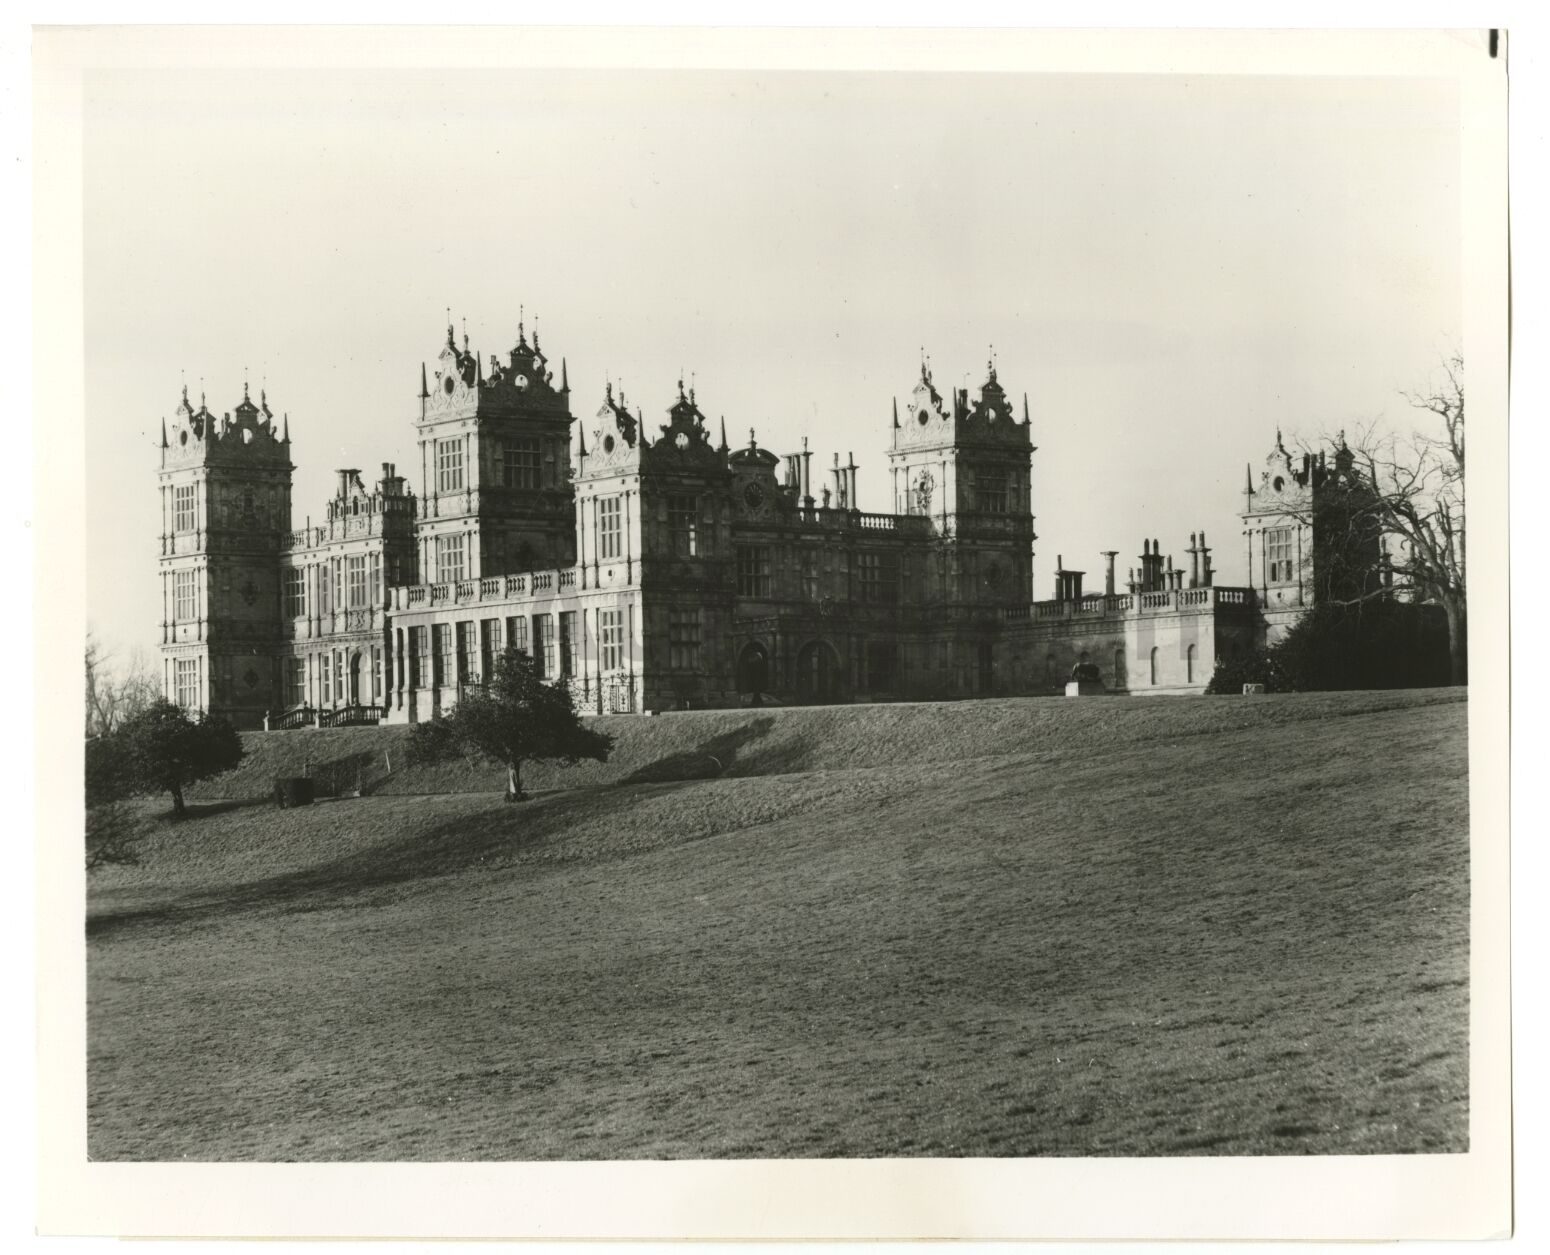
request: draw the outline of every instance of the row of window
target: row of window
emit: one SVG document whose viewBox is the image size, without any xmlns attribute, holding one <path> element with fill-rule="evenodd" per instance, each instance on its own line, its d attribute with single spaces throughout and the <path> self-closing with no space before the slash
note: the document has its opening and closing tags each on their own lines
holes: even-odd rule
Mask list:
<svg viewBox="0 0 1550 1255">
<path fill-rule="evenodd" d="M 901 564 L 898 553 L 882 552 L 864 552 L 858 555 L 857 571 L 860 596 L 863 602 L 887 605 L 899 601 Z M 737 589 L 740 596 L 767 599 L 772 593 L 772 547 L 765 545 L 738 545 L 737 550 Z M 802 574 L 803 595 L 810 600 L 816 599 L 819 591 L 819 573 L 816 558 L 804 556 Z"/>
<path fill-rule="evenodd" d="M 383 595 L 382 578 L 382 554 L 370 553 L 325 559 L 317 583 L 320 614 L 328 614 L 335 610 L 365 608 L 379 604 Z M 306 616 L 309 611 L 309 572 L 307 568 L 293 567 L 285 569 L 283 589 L 284 615 L 292 619 Z M 401 574 L 395 570 L 390 576 Z"/>
<path fill-rule="evenodd" d="M 384 656 L 381 646 L 372 646 L 368 652 L 340 654 L 333 651 L 315 655 L 318 703 L 324 706 L 343 704 L 380 705 L 384 699 Z M 293 657 L 286 660 L 286 698 L 291 707 L 308 705 L 308 657 Z"/>
<path fill-rule="evenodd" d="M 513 438 L 501 443 L 498 462 L 502 486 L 506 488 L 536 490 L 542 485 L 542 446 L 538 438 Z M 466 486 L 465 467 L 465 441 L 461 436 L 436 441 L 434 448 L 435 480 L 437 493 L 461 492 Z"/>
<path fill-rule="evenodd" d="M 567 678 L 579 674 L 581 642 L 577 611 L 548 615 L 518 616 L 409 627 L 407 643 L 407 683 L 413 688 L 461 682 L 479 682 L 493 677 L 496 661 L 509 646 L 530 654 L 541 679 Z M 596 616 L 600 666 L 605 672 L 621 669 L 624 664 L 624 611 L 617 609 L 601 609 Z"/>
<path fill-rule="evenodd" d="M 243 490 L 239 498 L 222 502 L 221 519 L 229 525 L 251 525 L 261 521 L 267 522 L 268 508 L 261 509 L 262 504 L 252 490 Z M 194 531 L 198 528 L 197 484 L 176 484 L 173 489 L 173 530 L 180 533 Z"/>
</svg>

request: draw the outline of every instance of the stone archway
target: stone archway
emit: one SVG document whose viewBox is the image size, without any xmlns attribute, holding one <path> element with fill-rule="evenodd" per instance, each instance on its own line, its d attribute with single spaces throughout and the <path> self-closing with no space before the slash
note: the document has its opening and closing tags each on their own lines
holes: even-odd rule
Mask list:
<svg viewBox="0 0 1550 1255">
<path fill-rule="evenodd" d="M 769 653 L 760 642 L 754 641 L 746 644 L 738 655 L 736 680 L 738 692 L 751 697 L 756 705 L 769 687 Z"/>
<path fill-rule="evenodd" d="M 803 700 L 815 703 L 831 702 L 839 698 L 842 678 L 838 655 L 826 641 L 814 640 L 802 646 L 797 655 L 797 689 Z"/>
<path fill-rule="evenodd" d="M 363 677 L 364 664 L 362 652 L 358 650 L 353 652 L 349 660 L 348 685 L 348 704 L 354 706 L 362 705 Z"/>
</svg>

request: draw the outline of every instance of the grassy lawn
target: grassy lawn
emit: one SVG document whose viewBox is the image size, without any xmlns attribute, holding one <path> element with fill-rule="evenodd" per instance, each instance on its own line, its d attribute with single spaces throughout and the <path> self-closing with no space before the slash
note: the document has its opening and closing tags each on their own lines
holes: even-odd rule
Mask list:
<svg viewBox="0 0 1550 1255">
<path fill-rule="evenodd" d="M 952 705 L 723 712 L 610 722 L 621 739 L 612 764 L 534 780 L 552 790 L 513 808 L 492 792 L 425 793 L 431 786 L 498 788 L 471 767 L 460 778 L 382 771 L 369 796 L 292 811 L 208 800 L 190 823 L 154 822 L 142 866 L 93 874 L 89 910 L 89 1146 L 94 1159 L 294 1160 L 1379 1153 L 1467 1149 L 1468 893 L 1466 707 L 1459 692 L 1175 700 L 1013 700 Z M 252 763 L 223 790 L 250 797 L 290 754 L 376 757 L 397 731 L 256 737 Z"/>
</svg>

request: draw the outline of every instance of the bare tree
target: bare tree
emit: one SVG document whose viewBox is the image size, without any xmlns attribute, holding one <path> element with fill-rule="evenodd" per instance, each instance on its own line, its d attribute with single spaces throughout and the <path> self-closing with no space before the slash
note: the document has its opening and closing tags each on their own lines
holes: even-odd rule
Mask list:
<svg viewBox="0 0 1550 1255">
<path fill-rule="evenodd" d="M 1444 610 L 1448 624 L 1451 679 L 1460 684 L 1467 681 L 1466 531 L 1465 506 L 1465 398 L 1462 355 L 1455 352 L 1443 365 L 1442 377 L 1427 393 L 1406 393 L 1409 404 L 1433 416 L 1429 429 L 1416 432 L 1405 442 L 1396 440 L 1359 453 L 1361 469 L 1380 496 L 1383 530 L 1398 543 L 1389 547 L 1389 558 L 1396 586 L 1408 589 L 1417 601 L 1434 602 Z"/>
<path fill-rule="evenodd" d="M 113 656 L 88 629 L 85 650 L 85 729 L 87 737 L 105 736 L 114 732 L 126 720 L 147 709 L 161 694 L 155 670 L 146 653 L 140 649 L 133 651 L 121 666 L 115 666 Z"/>
<path fill-rule="evenodd" d="M 1463 357 L 1454 353 L 1445 362 L 1433 388 L 1401 395 L 1418 410 L 1433 416 L 1426 428 L 1399 436 L 1376 421 L 1363 426 L 1348 443 L 1345 431 L 1336 438 L 1332 467 L 1320 453 L 1310 460 L 1323 482 L 1304 521 L 1313 525 L 1316 596 L 1321 603 L 1353 605 L 1377 598 L 1396 598 L 1439 606 L 1448 622 L 1448 654 L 1452 683 L 1467 682 L 1469 646 L 1465 569 L 1465 498 L 1463 494 Z"/>
</svg>

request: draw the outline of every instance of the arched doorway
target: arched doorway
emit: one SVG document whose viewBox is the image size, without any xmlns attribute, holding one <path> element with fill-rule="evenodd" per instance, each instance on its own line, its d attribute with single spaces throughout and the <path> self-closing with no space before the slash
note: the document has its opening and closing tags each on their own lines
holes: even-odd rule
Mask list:
<svg viewBox="0 0 1550 1255">
<path fill-rule="evenodd" d="M 362 704 L 361 694 L 363 690 L 363 672 L 364 668 L 363 657 L 359 651 L 354 651 L 351 656 L 349 662 L 348 704 L 353 706 Z"/>
<path fill-rule="evenodd" d="M 1190 644 L 1187 649 L 1186 660 L 1186 676 L 1187 682 L 1193 683 L 1195 680 L 1195 675 L 1197 652 L 1195 644 Z"/>
<path fill-rule="evenodd" d="M 769 658 L 765 648 L 760 642 L 748 642 L 739 653 L 737 665 L 737 687 L 740 694 L 750 695 L 757 705 L 762 694 L 768 690 L 769 674 Z"/>
<path fill-rule="evenodd" d="M 810 702 L 826 702 L 835 700 L 839 695 L 841 677 L 839 660 L 832 647 L 823 641 L 812 641 L 802 646 L 797 655 L 797 679 L 798 691 L 803 699 Z"/>
</svg>

